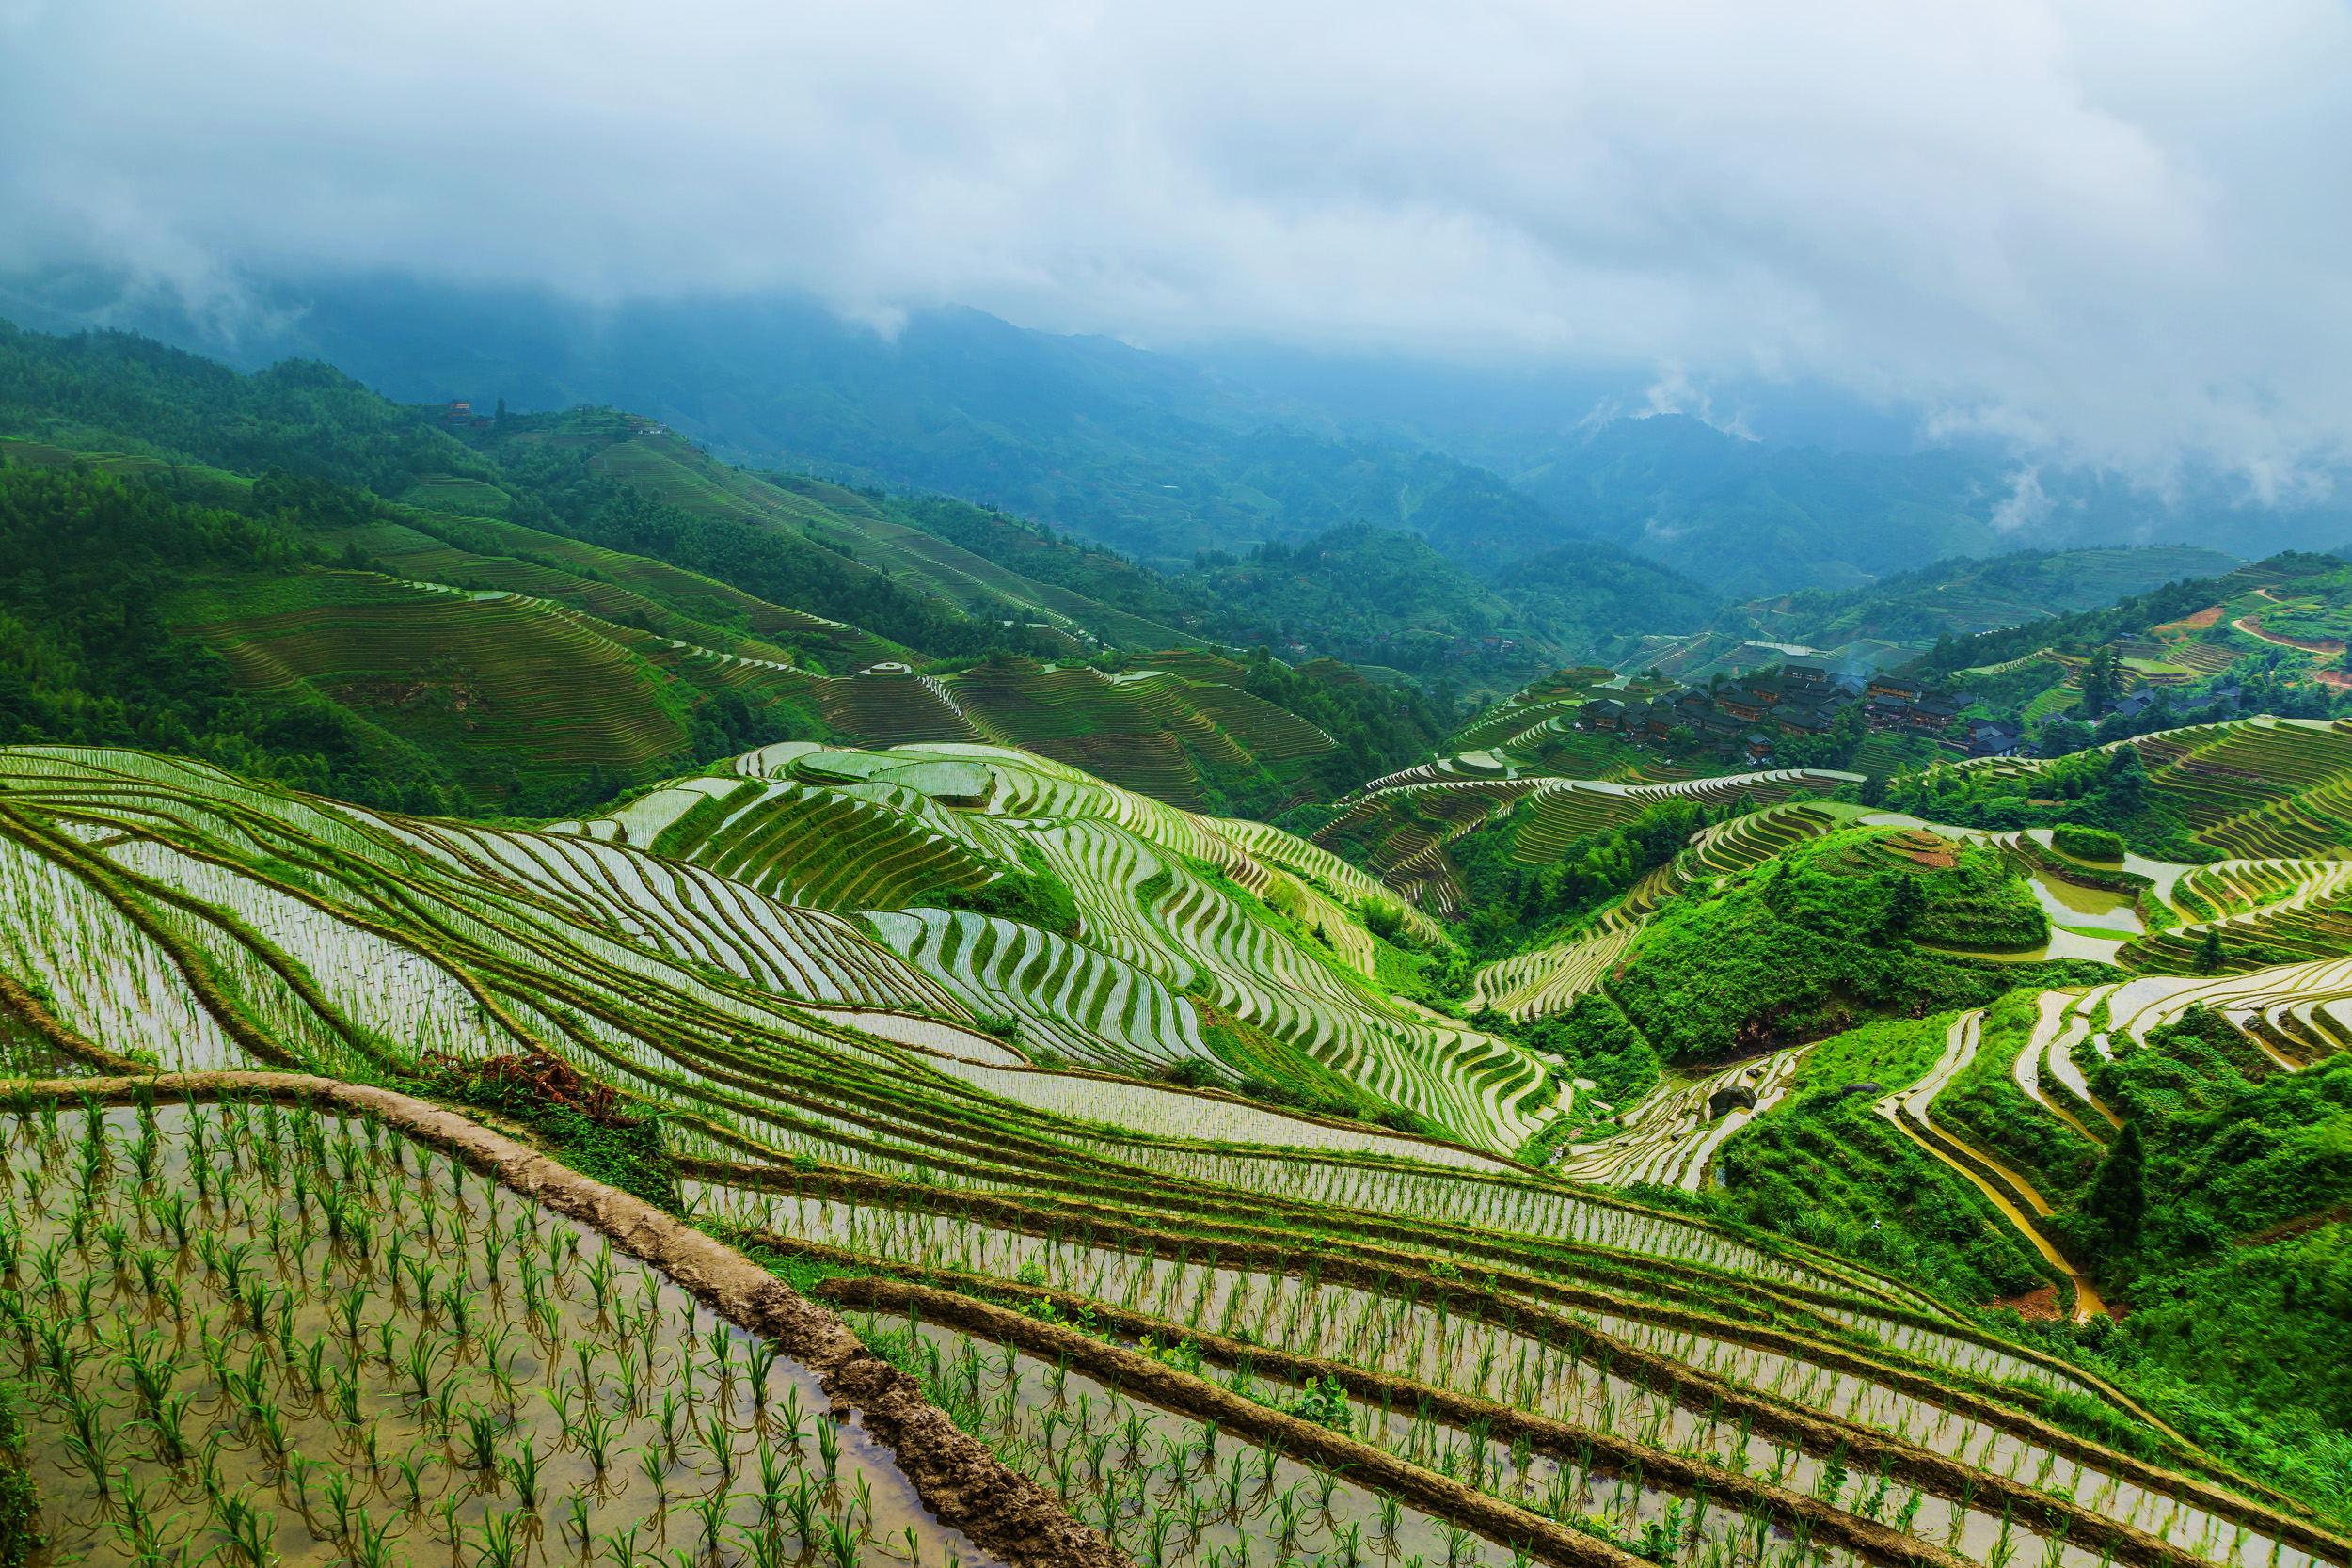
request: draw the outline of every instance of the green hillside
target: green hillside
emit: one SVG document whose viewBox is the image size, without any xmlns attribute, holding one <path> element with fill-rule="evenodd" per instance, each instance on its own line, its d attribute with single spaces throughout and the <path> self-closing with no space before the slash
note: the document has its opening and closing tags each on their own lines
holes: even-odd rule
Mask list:
<svg viewBox="0 0 2352 1568">
<path fill-rule="evenodd" d="M 2156 558 L 1979 563 L 1903 592 L 1950 597 L 1953 628 L 2047 597 L 2033 626 L 1937 640 L 1914 664 L 1988 706 L 2034 706 L 2053 755 L 1958 757 L 1840 718 L 1861 770 L 1744 768 L 1745 736 L 1671 754 L 1610 734 L 1596 700 L 1673 689 L 1599 662 L 1709 609 L 1682 578 L 1578 545 L 1481 577 L 1478 492 L 1396 503 L 1464 531 L 1451 561 L 1415 534 L 1333 516 L 1305 541 L 1167 574 L 991 508 L 736 468 L 643 416 L 402 407 L 310 363 L 244 376 L 133 338 L 0 336 L 0 1568 L 2306 1568 L 2352 1561 L 2352 1419 L 2341 1376 L 2352 1157 L 2352 732 L 2321 678 L 2344 563 L 2287 555 L 2081 609 Z M 1886 598 L 1829 605 L 1823 631 L 1895 634 Z M 2224 701 L 2192 726 L 2136 692 Z M 1289 483 L 1269 436 L 1260 495 Z"/>
<path fill-rule="evenodd" d="M 4 598 L 24 621 L 0 724 L 8 739 L 171 745 L 288 782 L 407 810 L 541 812 L 568 808 L 754 743 L 797 737 L 995 739 L 1069 757 L 1180 803 L 1262 814 L 1341 791 L 1365 773 L 1424 755 L 1438 725 L 1406 695 L 1200 655 L 1189 601 L 1153 574 L 977 507 L 885 497 L 726 467 L 643 420 L 598 409 L 491 420 L 390 404 L 322 366 L 289 365 L 248 377 L 134 338 L 52 339 L 10 331 L 1 337 L 0 467 L 11 571 Z M 1226 672 L 1204 680 L 1138 668 L 1133 651 L 1204 657 Z M 1032 579 L 994 558 L 1029 563 L 1054 580 Z M 1345 720 L 1343 743 L 1314 718 Z"/>
<path fill-rule="evenodd" d="M 2244 562 L 2219 551 L 2187 546 L 2150 546 L 2138 548 L 2058 551 L 2025 550 L 1985 558 L 1943 562 L 1885 578 L 1866 587 L 1843 592 L 1815 589 L 1740 605 L 1724 618 L 1768 641 L 1800 642 L 1830 650 L 1864 638 L 1926 648 L 1944 637 L 1963 637 L 2106 606 L 2178 579 L 2222 577 Z"/>
<path fill-rule="evenodd" d="M 1265 544 L 1244 559 L 1208 552 L 1174 586 L 1208 612 L 1214 608 L 1238 641 L 1386 667 L 1499 694 L 1541 670 L 1624 656 L 1640 634 L 1694 626 L 1712 605 L 1711 597 L 1684 578 L 1602 546 L 1568 546 L 1479 578 L 1456 565 L 1412 533 L 1357 525 L 1330 531 L 1297 545 Z"/>
</svg>

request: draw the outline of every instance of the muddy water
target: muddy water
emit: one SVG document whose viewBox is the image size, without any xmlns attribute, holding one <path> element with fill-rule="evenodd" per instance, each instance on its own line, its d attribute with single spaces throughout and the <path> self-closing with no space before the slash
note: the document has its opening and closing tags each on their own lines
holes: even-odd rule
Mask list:
<svg viewBox="0 0 2352 1568">
<path fill-rule="evenodd" d="M 31 1456 L 55 1560 L 219 1567 L 531 1568 L 560 1563 L 737 1568 L 990 1560 L 929 1513 L 884 1449 L 828 1417 L 818 1383 L 592 1232 L 392 1137 L 338 1118 L 269 1108 L 164 1108 L 147 1131 L 134 1110 L 87 1117 L 0 1117 L 7 1183 L 6 1285 L 15 1305 Z"/>
<path fill-rule="evenodd" d="M 2136 909 L 2136 895 L 2080 885 L 2031 869 L 2026 879 L 2035 898 L 2055 925 L 2136 935 L 2145 931 L 2145 926 Z"/>
<path fill-rule="evenodd" d="M 1791 1487 L 1817 1491 L 1827 1480 L 1820 1459 L 1778 1450 L 1732 1423 L 1684 1410 L 1595 1364 L 1483 1323 L 1451 1317 L 1402 1299 L 1266 1274 L 1178 1263 L 930 1217 L 812 1200 L 784 1203 L 771 1219 L 789 1232 L 871 1254 L 1007 1277 L 1021 1275 L 1148 1314 L 1511 1403 L 1760 1474 L 1781 1473 Z M 1731 1341 L 1654 1328 L 1628 1320 L 1581 1315 L 1595 1325 L 1732 1381 L 2071 1497 L 2203 1558 L 2269 1568 L 2274 1543 L 2244 1536 L 2231 1553 L 2233 1528 L 1981 1423 L 1883 1386 Z M 1909 1528 L 1970 1553 L 1996 1553 L 2005 1528 L 1997 1513 L 1931 1497 L 1920 1501 Z M 2277 1568 L 2301 1568 L 2307 1558 L 2281 1548 Z M 2097 1560 L 2067 1547 L 2065 1562 Z M 1903 1503 L 1880 1499 L 1890 1521 Z"/>
</svg>

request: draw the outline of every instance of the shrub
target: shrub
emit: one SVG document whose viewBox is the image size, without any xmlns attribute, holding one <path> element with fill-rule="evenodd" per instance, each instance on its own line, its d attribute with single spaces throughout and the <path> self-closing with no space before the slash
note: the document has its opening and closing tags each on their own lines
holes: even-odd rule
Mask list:
<svg viewBox="0 0 2352 1568">
<path fill-rule="evenodd" d="M 1165 1071 L 1167 1081 L 1189 1088 L 1222 1088 L 1226 1085 L 1221 1076 L 1209 1062 L 1197 1057 L 1186 1057 L 1170 1065 Z"/>
<path fill-rule="evenodd" d="M 1077 934 L 1080 919 L 1078 905 L 1069 888 L 1057 879 L 1042 872 L 1009 870 L 980 888 L 934 888 L 914 901 L 918 906 L 965 911 L 1015 921 L 1067 937 Z"/>
<path fill-rule="evenodd" d="M 1343 1433 L 1352 1433 L 1354 1430 L 1353 1415 L 1344 1390 L 1338 1379 L 1311 1376 L 1295 1395 L 1279 1402 L 1276 1407 L 1285 1413 Z"/>
<path fill-rule="evenodd" d="M 2119 863 L 2125 855 L 2126 844 L 2120 834 L 2102 829 L 2062 823 L 2053 830 L 2053 846 L 2060 852 L 2078 859 Z"/>
<path fill-rule="evenodd" d="M 1620 1106 L 1638 1099 L 1660 1081 L 1661 1064 L 1652 1048 L 1608 996 L 1596 992 L 1580 996 L 1566 1012 L 1541 1020 L 1525 1029 L 1520 1037 L 1530 1048 L 1559 1057 L 1572 1074 L 1595 1082 L 1602 1098 Z"/>
</svg>

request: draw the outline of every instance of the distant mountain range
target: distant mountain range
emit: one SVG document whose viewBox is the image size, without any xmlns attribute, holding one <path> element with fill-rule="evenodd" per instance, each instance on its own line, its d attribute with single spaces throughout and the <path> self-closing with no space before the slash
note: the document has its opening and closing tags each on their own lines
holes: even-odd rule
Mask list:
<svg viewBox="0 0 2352 1568">
<path fill-rule="evenodd" d="M 1894 451 L 1880 429 L 1867 451 L 1745 439 L 1682 414 L 1613 418 L 1632 402 L 1602 378 L 1546 378 L 1323 362 L 1270 352 L 1194 360 L 1099 339 L 1034 332 L 966 309 L 916 311 L 890 337 L 793 299 L 644 301 L 594 308 L 533 290 L 442 287 L 392 277 L 260 287 L 252 325 L 229 338 L 180 311 L 122 306 L 119 286 L 103 279 L 49 277 L 0 286 L 0 314 L 50 331 L 95 323 L 127 326 L 250 368 L 294 355 L 326 359 L 395 399 L 543 410 L 583 403 L 624 407 L 661 421 L 735 462 L 799 469 L 836 481 L 937 491 L 1036 518 L 1172 571 L 1204 551 L 1237 553 L 1358 524 L 1418 532 L 1439 553 L 1479 576 L 1576 542 L 1597 562 L 1623 551 L 1670 567 L 1728 599 L 1850 587 L 1950 557 L 2090 545 L 2195 544 L 2244 556 L 2331 546 L 2352 531 L 2352 508 L 2241 505 L 2227 483 L 2188 481 L 2166 502 L 2120 482 L 1968 450 Z"/>
</svg>

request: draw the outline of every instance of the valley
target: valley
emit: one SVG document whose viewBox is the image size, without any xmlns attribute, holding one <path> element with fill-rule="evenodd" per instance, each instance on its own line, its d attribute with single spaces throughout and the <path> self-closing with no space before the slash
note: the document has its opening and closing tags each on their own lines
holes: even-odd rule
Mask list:
<svg viewBox="0 0 2352 1568">
<path fill-rule="evenodd" d="M 2352 1558 L 2352 1409 L 2341 1378 L 2352 1089 L 2352 715 L 2339 716 L 2341 559 L 2114 548 L 2001 559 L 1728 611 L 1660 564 L 1564 546 L 1505 581 L 1356 525 L 1169 572 L 990 505 L 730 465 L 651 418 L 592 407 L 523 415 L 392 404 L 316 363 L 240 374 L 139 339 L 11 336 L 0 359 L 0 1565 L 749 1568 L 1563 1564 L 1575 1568 L 2339 1568 Z"/>
</svg>

